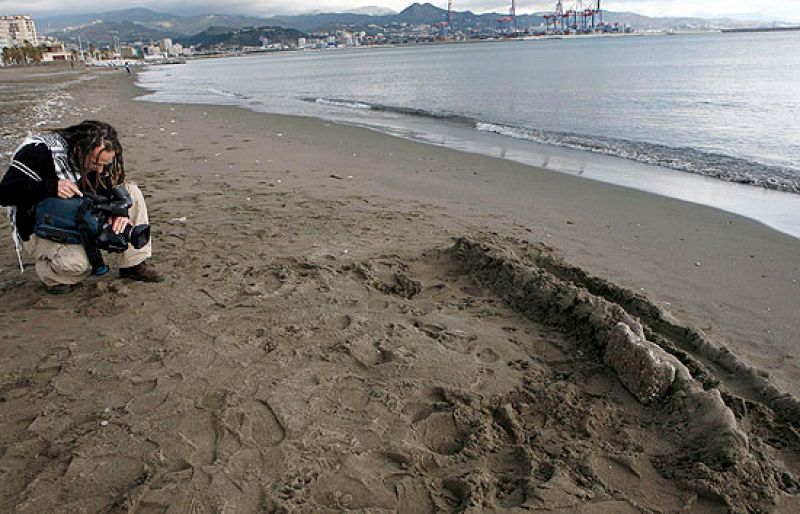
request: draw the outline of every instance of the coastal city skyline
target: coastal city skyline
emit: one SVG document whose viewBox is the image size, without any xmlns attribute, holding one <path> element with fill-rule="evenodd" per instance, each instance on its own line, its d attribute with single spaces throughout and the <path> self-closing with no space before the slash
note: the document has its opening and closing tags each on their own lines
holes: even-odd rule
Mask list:
<svg viewBox="0 0 800 514">
<path fill-rule="evenodd" d="M 412 3 L 405 0 L 323 0 L 311 3 L 288 0 L 261 0 L 226 3 L 223 9 L 218 2 L 207 0 L 169 0 L 165 1 L 145 0 L 114 2 L 114 9 L 141 7 L 179 14 L 224 13 L 264 16 L 321 12 L 344 12 L 383 13 L 402 10 Z M 603 5 L 605 10 L 631 12 L 648 16 L 693 16 L 710 18 L 729 17 L 791 21 L 800 21 L 800 4 L 793 0 L 709 0 L 702 2 L 687 0 L 604 0 Z M 69 7 L 51 0 L 37 0 L 27 1 L 13 0 L 4 4 L 4 14 L 28 13 L 41 17 L 72 13 L 103 12 L 111 10 L 107 2 L 96 0 L 82 0 L 70 3 Z M 454 0 L 454 9 L 459 11 L 470 10 L 476 13 L 507 11 L 511 3 L 503 0 Z M 555 4 L 554 0 L 524 0 L 516 2 L 516 13 L 525 14 L 550 11 Z M 447 1 L 430 2 L 438 7 L 447 8 Z M 564 4 L 567 8 L 574 1 L 568 0 Z"/>
</svg>

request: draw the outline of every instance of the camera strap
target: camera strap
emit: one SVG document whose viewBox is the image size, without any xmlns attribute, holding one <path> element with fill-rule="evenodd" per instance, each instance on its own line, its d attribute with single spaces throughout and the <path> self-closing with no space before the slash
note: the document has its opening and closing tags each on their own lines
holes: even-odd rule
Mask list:
<svg viewBox="0 0 800 514">
<path fill-rule="evenodd" d="M 91 209 L 91 201 L 83 201 L 79 207 L 76 219 L 76 224 L 81 237 L 81 241 L 92 269 L 92 274 L 100 276 L 106 274 L 109 270 L 96 243 L 96 236 L 86 220 L 86 216 Z"/>
</svg>

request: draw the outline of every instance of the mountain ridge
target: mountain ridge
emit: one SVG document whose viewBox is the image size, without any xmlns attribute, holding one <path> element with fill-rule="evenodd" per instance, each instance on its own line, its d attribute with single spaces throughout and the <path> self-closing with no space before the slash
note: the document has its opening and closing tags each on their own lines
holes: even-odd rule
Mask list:
<svg viewBox="0 0 800 514">
<path fill-rule="evenodd" d="M 261 17 L 220 14 L 209 14 L 186 16 L 159 12 L 146 8 L 136 8 L 78 15 L 61 15 L 36 21 L 40 32 L 68 40 L 100 38 L 100 40 L 112 40 L 114 36 L 127 42 L 151 33 L 149 38 L 160 37 L 183 39 L 200 33 L 212 26 L 224 26 L 233 30 L 248 27 L 275 26 L 307 33 L 330 31 L 341 29 L 365 30 L 369 27 L 382 26 L 393 24 L 435 24 L 447 21 L 447 11 L 428 3 L 413 3 L 398 13 L 389 14 L 333 13 L 322 13 Z M 637 28 L 663 30 L 674 28 L 698 28 L 709 27 L 712 23 L 733 27 L 747 26 L 754 23 L 740 20 L 708 20 L 701 18 L 654 18 L 632 13 L 605 11 L 604 21 L 635 25 Z M 452 20 L 453 30 L 472 28 L 489 29 L 496 27 L 498 18 L 506 13 L 487 13 L 477 14 L 467 11 L 453 11 Z M 543 22 L 542 13 L 517 15 L 517 24 L 522 27 L 537 26 Z M 363 9 L 373 10 L 382 8 L 368 7 Z"/>
</svg>

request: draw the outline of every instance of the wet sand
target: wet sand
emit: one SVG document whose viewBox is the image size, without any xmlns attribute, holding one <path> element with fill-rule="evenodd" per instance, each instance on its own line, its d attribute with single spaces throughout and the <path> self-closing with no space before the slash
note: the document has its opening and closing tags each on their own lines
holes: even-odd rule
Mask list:
<svg viewBox="0 0 800 514">
<path fill-rule="evenodd" d="M 620 512 L 797 511 L 800 418 L 794 396 L 799 390 L 795 316 L 800 300 L 797 241 L 740 217 L 697 206 L 504 161 L 446 150 L 317 120 L 257 114 L 225 107 L 168 105 L 131 101 L 140 91 L 121 73 L 105 72 L 98 80 L 73 88 L 65 123 L 91 116 L 112 122 L 123 133 L 129 175 L 145 190 L 154 227 L 155 263 L 170 277 L 164 284 L 139 284 L 103 277 L 62 298 L 44 295 L 30 267 L 20 276 L 10 240 L 0 248 L 0 512 L 334 512 L 351 509 L 375 512 L 493 511 Z M 630 394 L 636 388 L 609 355 L 607 344 L 620 321 L 669 354 L 665 360 L 678 374 L 669 388 L 647 404 Z"/>
</svg>

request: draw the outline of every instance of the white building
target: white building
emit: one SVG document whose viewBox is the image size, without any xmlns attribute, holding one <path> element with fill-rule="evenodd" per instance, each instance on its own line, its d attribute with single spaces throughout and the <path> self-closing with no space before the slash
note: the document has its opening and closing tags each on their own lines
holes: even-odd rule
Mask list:
<svg viewBox="0 0 800 514">
<path fill-rule="evenodd" d="M 169 54 L 170 52 L 171 47 L 173 46 L 173 42 L 171 38 L 163 38 L 160 42 L 159 46 L 160 46 L 162 53 Z"/>
<path fill-rule="evenodd" d="M 39 40 L 34 21 L 30 16 L 22 15 L 15 15 L 11 16 L 0 16 L 0 40 L 8 40 L 12 46 L 18 46 L 23 45 L 26 41 L 34 46 L 39 46 Z"/>
<path fill-rule="evenodd" d="M 168 50 L 168 55 L 173 56 L 179 56 L 183 54 L 184 49 L 182 45 L 180 44 L 175 43 L 170 46 Z"/>
</svg>

